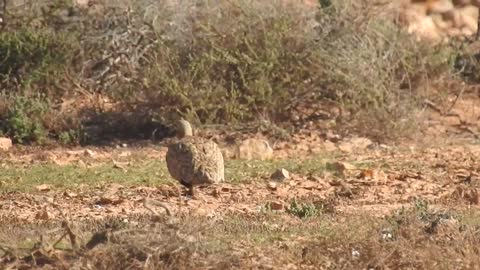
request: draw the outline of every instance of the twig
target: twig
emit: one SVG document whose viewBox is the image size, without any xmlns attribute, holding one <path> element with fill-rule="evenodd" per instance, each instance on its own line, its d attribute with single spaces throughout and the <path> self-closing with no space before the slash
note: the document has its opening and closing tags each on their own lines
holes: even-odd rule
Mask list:
<svg viewBox="0 0 480 270">
<path fill-rule="evenodd" d="M 70 242 L 72 246 L 73 249 L 76 249 L 78 247 L 76 239 L 77 239 L 77 237 L 73 232 L 70 225 L 67 220 L 64 220 L 62 223 L 62 227 L 66 230 L 66 234 L 69 236 Z"/>
<path fill-rule="evenodd" d="M 423 102 L 423 104 L 431 108 L 440 114 L 443 115 L 443 113 L 441 109 L 434 103 L 431 101 L 427 99 L 424 99 Z"/>
<path fill-rule="evenodd" d="M 59 243 L 67 236 L 68 232 L 64 232 L 60 238 L 54 243 L 52 245 L 53 248 L 56 249 L 56 245 Z"/>
<path fill-rule="evenodd" d="M 465 90 L 465 89 L 466 88 L 464 84 L 463 86 L 459 94 L 458 94 L 448 110 L 444 113 L 449 113 L 453 108 L 456 104 L 458 100 Z"/>
<path fill-rule="evenodd" d="M 476 39 L 477 41 L 480 40 L 480 8 L 479 6 L 477 9 L 479 12 L 479 14 L 477 20 L 477 26 Z"/>
<path fill-rule="evenodd" d="M 154 215 L 158 217 L 160 216 L 152 207 L 151 209 L 151 204 L 161 207 L 165 210 L 168 216 L 172 216 L 172 214 L 168 206 L 164 203 L 153 200 L 148 198 L 144 198 L 143 202 L 143 206 L 148 210 Z"/>
</svg>

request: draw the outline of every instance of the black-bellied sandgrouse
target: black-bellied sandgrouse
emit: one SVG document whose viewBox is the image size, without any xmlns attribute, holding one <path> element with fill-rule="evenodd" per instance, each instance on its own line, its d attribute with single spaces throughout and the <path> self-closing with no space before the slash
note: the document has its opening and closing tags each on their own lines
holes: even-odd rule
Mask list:
<svg viewBox="0 0 480 270">
<path fill-rule="evenodd" d="M 224 161 L 223 156 L 219 147 L 215 142 L 204 138 L 193 136 L 192 128 L 189 122 L 183 119 L 176 122 L 176 128 L 178 140 L 168 145 L 168 150 L 166 156 L 166 161 L 168 170 L 171 176 L 178 181 L 184 186 L 188 188 L 189 194 L 193 199 L 194 196 L 194 186 L 206 184 L 211 184 L 224 181 Z"/>
</svg>

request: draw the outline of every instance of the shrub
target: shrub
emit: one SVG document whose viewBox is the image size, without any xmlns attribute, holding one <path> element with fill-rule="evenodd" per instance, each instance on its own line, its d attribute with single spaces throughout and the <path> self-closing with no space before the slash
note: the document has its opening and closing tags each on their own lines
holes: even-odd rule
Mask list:
<svg viewBox="0 0 480 270">
<path fill-rule="evenodd" d="M 1 58 L 0 73 L 0 89 L 17 89 L 24 90 L 30 87 L 34 89 L 33 83 L 36 87 L 51 88 L 58 76 L 63 70 L 63 66 L 67 61 L 69 49 L 63 35 L 58 35 L 47 30 L 37 30 L 30 28 L 22 28 L 15 31 L 3 32 L 0 33 L 0 54 Z"/>
<path fill-rule="evenodd" d="M 2 124 L 3 133 L 13 138 L 17 143 L 34 142 L 43 142 L 47 138 L 48 132 L 45 128 L 43 121 L 44 117 L 49 111 L 49 103 L 48 99 L 42 96 L 30 97 L 19 96 L 14 98 L 9 107 L 6 118 Z"/>
<path fill-rule="evenodd" d="M 0 33 L 0 54 L 7 64 L 0 67 L 3 91 L 15 87 L 21 95 L 28 96 L 39 92 L 46 93 L 50 101 L 56 105 L 65 97 L 70 99 L 79 93 L 90 100 L 108 100 L 108 106 L 103 102 L 92 102 L 81 108 L 85 113 L 71 112 L 72 117 L 78 117 L 70 127 L 67 123 L 54 123 L 47 125 L 53 136 L 67 143 L 72 137 L 69 130 L 77 130 L 79 126 L 96 131 L 96 135 L 122 133 L 125 129 L 133 134 L 148 133 L 135 130 L 141 127 L 135 119 L 153 119 L 165 124 L 172 118 L 180 116 L 202 123 L 234 124 L 261 121 L 270 127 L 281 125 L 292 131 L 298 121 L 291 117 L 293 112 L 311 114 L 300 109 L 306 104 L 314 104 L 318 109 L 325 101 L 345 109 L 337 122 L 339 131 L 358 133 L 380 139 L 404 135 L 412 131 L 416 109 L 423 94 L 418 89 L 424 78 L 433 79 L 439 74 L 449 72 L 453 53 L 442 46 L 433 46 L 417 42 L 395 24 L 387 15 L 379 14 L 368 1 L 320 1 L 321 7 L 309 9 L 282 1 L 267 2 L 243 0 L 237 1 L 178 0 L 170 2 L 130 1 L 117 5 L 104 1 L 102 12 L 73 10 L 68 1 L 60 1 L 48 8 L 48 12 L 25 14 L 29 19 L 27 24 L 21 24 L 21 15 L 7 27 L 8 31 Z M 74 20 L 68 20 L 60 16 L 64 10 L 74 15 Z M 52 117 L 56 122 L 65 118 L 62 111 L 61 117 Z M 123 127 L 130 122 L 137 126 Z M 40 29 L 33 22 L 43 25 Z"/>
<path fill-rule="evenodd" d="M 380 16 L 375 12 L 370 10 L 371 6 L 367 1 L 345 1 L 341 3 L 336 3 L 326 9 L 320 9 L 316 16 L 320 24 L 318 41 L 319 45 L 317 55 L 321 64 L 317 70 L 322 74 L 321 79 L 328 93 L 351 114 L 346 118 L 349 126 L 359 133 L 379 138 L 404 135 L 412 130 L 416 108 L 422 94 L 418 90 L 423 78 L 429 77 L 433 79 L 437 75 L 449 70 L 449 66 L 451 62 L 450 53 L 445 45 L 433 46 L 417 41 L 385 16 Z"/>
</svg>

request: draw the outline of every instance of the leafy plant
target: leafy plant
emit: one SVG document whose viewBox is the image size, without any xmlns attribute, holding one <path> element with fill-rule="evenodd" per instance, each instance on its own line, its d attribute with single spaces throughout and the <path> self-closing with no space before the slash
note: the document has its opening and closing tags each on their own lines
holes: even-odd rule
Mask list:
<svg viewBox="0 0 480 270">
<path fill-rule="evenodd" d="M 305 218 L 312 217 L 318 214 L 318 210 L 314 204 L 306 203 L 299 203 L 295 200 L 293 200 L 289 206 L 287 210 L 287 212 L 291 214 L 300 218 Z"/>
<path fill-rule="evenodd" d="M 39 96 L 37 97 L 29 97 L 19 96 L 14 98 L 11 106 L 8 110 L 7 116 L 2 127 L 5 133 L 13 138 L 17 143 L 32 142 L 43 142 L 46 138 L 48 133 L 43 124 L 43 118 L 49 111 L 49 101 L 44 97 Z"/>
</svg>

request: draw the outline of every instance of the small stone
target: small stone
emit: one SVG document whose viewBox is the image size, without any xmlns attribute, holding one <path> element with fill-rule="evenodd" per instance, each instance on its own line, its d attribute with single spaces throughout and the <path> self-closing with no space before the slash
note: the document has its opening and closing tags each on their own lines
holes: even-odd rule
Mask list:
<svg viewBox="0 0 480 270">
<path fill-rule="evenodd" d="M 325 134 L 326 141 L 327 140 L 333 142 L 338 142 L 341 138 L 338 134 L 334 134 L 332 131 L 327 131 Z"/>
<path fill-rule="evenodd" d="M 348 141 L 357 149 L 365 149 L 374 143 L 369 139 L 367 138 L 358 137 L 356 138 L 352 138 Z"/>
<path fill-rule="evenodd" d="M 84 155 L 88 157 L 93 157 L 97 154 L 95 152 L 89 149 L 87 149 L 84 151 Z"/>
<path fill-rule="evenodd" d="M 0 151 L 5 151 L 9 150 L 12 146 L 12 140 L 8 138 L 4 137 L 0 137 Z"/>
<path fill-rule="evenodd" d="M 284 208 L 284 207 L 283 203 L 279 202 L 272 201 L 274 202 L 270 202 L 270 209 L 273 210 L 277 211 L 285 209 Z"/>
<path fill-rule="evenodd" d="M 38 192 L 39 191 L 45 192 L 50 190 L 50 186 L 45 184 L 40 184 L 42 185 L 35 186 L 35 188 Z"/>
<path fill-rule="evenodd" d="M 89 2 L 91 1 L 88 0 L 75 0 L 74 3 L 77 7 L 84 8 L 85 8 L 89 6 Z"/>
<path fill-rule="evenodd" d="M 271 181 L 269 181 L 267 185 L 268 189 L 273 190 L 273 191 L 277 190 L 277 182 Z"/>
<path fill-rule="evenodd" d="M 271 179 L 279 181 L 283 181 L 288 179 L 290 178 L 290 174 L 289 173 L 286 169 L 282 168 L 283 169 L 279 169 L 276 171 L 271 175 Z"/>
<path fill-rule="evenodd" d="M 33 198 L 36 202 L 41 204 L 46 203 L 52 204 L 54 202 L 54 198 L 46 196 L 44 196 L 34 195 Z"/>
</svg>

